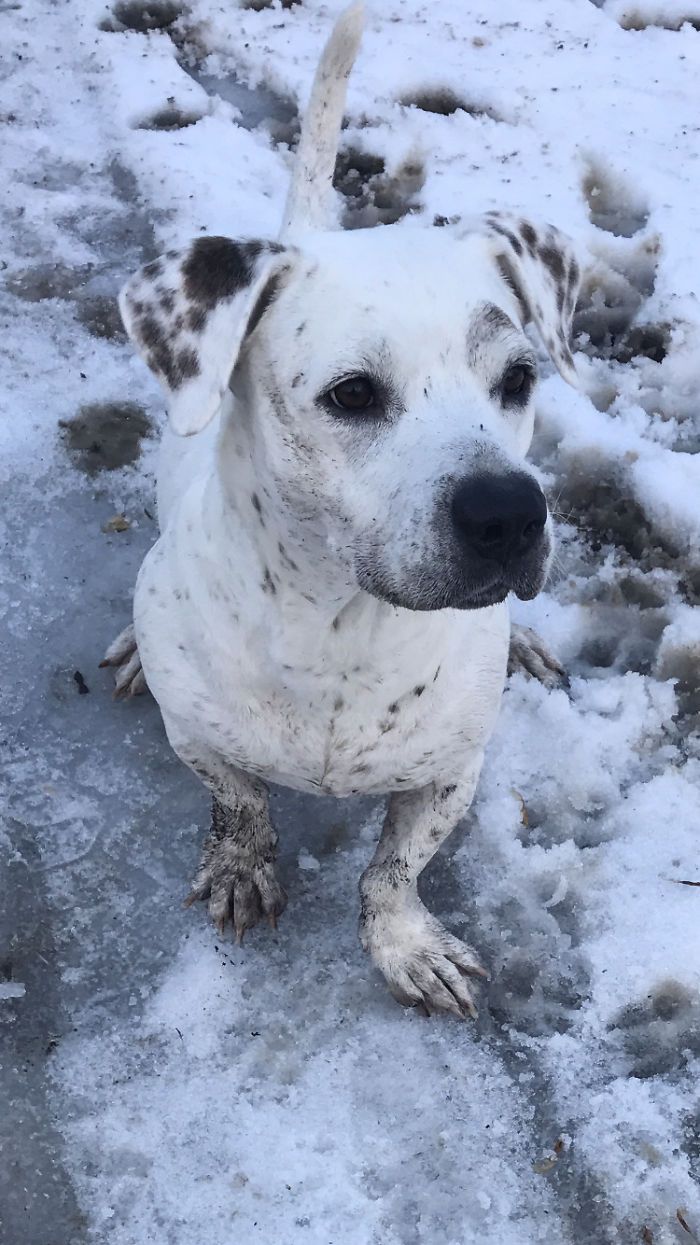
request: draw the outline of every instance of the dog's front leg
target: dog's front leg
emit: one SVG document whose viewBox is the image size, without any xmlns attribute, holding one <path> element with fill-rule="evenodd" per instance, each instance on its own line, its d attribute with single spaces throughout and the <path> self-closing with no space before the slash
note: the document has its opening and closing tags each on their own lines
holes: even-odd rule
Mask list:
<svg viewBox="0 0 700 1245">
<path fill-rule="evenodd" d="M 273 927 L 286 906 L 286 893 L 276 878 L 275 867 L 277 836 L 270 822 L 267 789 L 261 781 L 217 758 L 209 757 L 206 762 L 188 758 L 187 762 L 213 794 L 211 831 L 205 842 L 201 860 L 187 904 L 206 899 L 210 915 L 222 934 L 228 919 L 232 921 L 239 944 L 246 930 L 254 926 L 265 914 Z"/>
<path fill-rule="evenodd" d="M 363 946 L 384 975 L 395 998 L 405 1005 L 422 1005 L 430 1012 L 440 1008 L 461 1017 L 477 1015 L 467 977 L 471 974 L 486 977 L 473 951 L 450 933 L 423 906 L 417 891 L 418 876 L 469 806 L 481 766 L 481 754 L 456 784 L 445 785 L 433 784 L 418 791 L 394 794 L 390 799 L 382 834 L 373 860 L 359 882 L 361 898 L 360 937 Z"/>
</svg>

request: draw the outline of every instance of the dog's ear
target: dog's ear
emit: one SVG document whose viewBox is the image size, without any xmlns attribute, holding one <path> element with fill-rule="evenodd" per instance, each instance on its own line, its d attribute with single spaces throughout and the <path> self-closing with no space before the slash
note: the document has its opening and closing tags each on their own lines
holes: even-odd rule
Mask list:
<svg viewBox="0 0 700 1245">
<path fill-rule="evenodd" d="M 494 258 L 504 281 L 515 296 L 523 325 L 533 321 L 549 354 L 563 378 L 576 387 L 578 379 L 570 345 L 571 325 L 580 283 L 580 268 L 569 239 L 552 226 L 540 226 L 528 220 L 491 211 L 484 217 L 487 232 L 494 238 Z"/>
<path fill-rule="evenodd" d="M 175 432 L 187 436 L 204 429 L 219 409 L 243 343 L 273 299 L 289 258 L 289 250 L 277 244 L 254 241 L 238 242 L 222 237 L 203 237 L 182 251 L 168 251 L 163 257 L 145 265 L 123 288 L 118 302 L 126 329 L 142 357 L 164 386 L 169 398 L 170 419 Z"/>
</svg>

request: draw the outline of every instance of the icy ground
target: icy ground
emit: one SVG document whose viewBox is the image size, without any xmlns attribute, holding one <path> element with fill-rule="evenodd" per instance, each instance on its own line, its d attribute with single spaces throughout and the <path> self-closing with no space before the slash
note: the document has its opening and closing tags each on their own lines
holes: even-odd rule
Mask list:
<svg viewBox="0 0 700 1245">
<path fill-rule="evenodd" d="M 535 449 L 561 520 L 559 564 L 549 591 L 520 615 L 544 634 L 572 671 L 571 696 L 516 677 L 511 683 L 472 814 L 424 879 L 431 908 L 479 948 L 493 975 L 476 1026 L 400 1011 L 362 956 L 356 940 L 357 880 L 378 829 L 378 805 L 274 795 L 289 906 L 278 933 L 257 929 L 243 951 L 218 941 L 203 911 L 180 908 L 208 819 L 207 797 L 169 751 L 153 702 L 114 704 L 98 658 L 128 616 L 136 567 L 153 537 L 153 435 L 163 416 L 161 396 L 124 341 L 112 299 L 119 282 L 158 249 L 202 232 L 275 236 L 299 110 L 337 3 L 195 0 L 181 13 L 177 0 L 1 0 L 2 402 L 0 430 L 2 497 L 3 773 L 6 785 L 0 954 L 2 1058 L 0 1237 L 4 1245 L 414 1245 L 565 1245 L 700 1241 L 700 740 L 700 499 L 698 385 L 700 378 L 700 7 L 697 3 L 569 0 L 371 0 L 364 50 L 351 84 L 338 178 L 340 214 L 347 228 L 399 220 L 405 232 L 496 205 L 545 216 L 574 236 L 589 268 L 577 322 L 581 395 L 552 375 L 542 385 Z"/>
</svg>

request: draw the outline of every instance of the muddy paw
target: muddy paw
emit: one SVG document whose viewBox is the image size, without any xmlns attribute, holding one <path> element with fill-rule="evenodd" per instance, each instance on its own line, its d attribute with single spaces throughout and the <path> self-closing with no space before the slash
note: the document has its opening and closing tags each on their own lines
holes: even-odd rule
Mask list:
<svg viewBox="0 0 700 1245">
<path fill-rule="evenodd" d="M 100 664 L 100 668 L 109 666 L 116 669 L 114 698 L 130 697 L 144 693 L 148 688 L 142 668 L 134 631 L 133 624 L 129 624 L 116 638 L 108 648 L 104 658 Z"/>
<path fill-rule="evenodd" d="M 535 678 L 548 688 L 569 688 L 569 678 L 564 668 L 555 656 L 547 649 L 542 640 L 534 631 L 527 627 L 513 624 L 511 628 L 510 648 L 508 662 L 508 675 L 522 671 Z"/>
<path fill-rule="evenodd" d="M 273 929 L 286 906 L 287 896 L 276 876 L 274 861 L 258 856 L 230 839 L 207 842 L 201 865 L 193 881 L 192 890 L 184 904 L 189 907 L 197 901 L 208 900 L 208 912 L 221 934 L 225 932 L 227 921 L 231 921 L 239 945 L 247 929 L 253 928 L 265 915 Z"/>
<path fill-rule="evenodd" d="M 461 1019 L 478 1015 L 468 978 L 473 975 L 484 979 L 487 975 L 472 950 L 449 932 L 417 901 L 390 912 L 377 908 L 363 909 L 360 930 L 361 943 L 385 978 L 393 997 L 404 1006 L 421 1007 L 429 1014 L 435 1011 L 446 1011 Z"/>
</svg>

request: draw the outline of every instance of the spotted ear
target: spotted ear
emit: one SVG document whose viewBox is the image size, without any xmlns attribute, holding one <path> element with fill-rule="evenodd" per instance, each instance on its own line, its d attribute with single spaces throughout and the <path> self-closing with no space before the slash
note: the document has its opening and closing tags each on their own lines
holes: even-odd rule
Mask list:
<svg viewBox="0 0 700 1245">
<path fill-rule="evenodd" d="M 174 431 L 185 436 L 198 432 L 207 425 L 219 409 L 243 343 L 273 299 L 285 267 L 285 249 L 278 244 L 255 241 L 239 242 L 223 237 L 203 237 L 181 251 L 171 251 L 143 267 L 120 292 L 119 305 L 125 328 L 146 363 L 162 383 L 169 398 L 170 417 Z"/>
<path fill-rule="evenodd" d="M 522 324 L 534 323 L 549 354 L 563 378 L 573 386 L 578 386 L 578 378 L 571 350 L 571 328 L 576 299 L 580 284 L 580 268 L 569 239 L 552 226 L 540 226 L 528 220 L 491 211 L 484 218 L 487 230 L 494 238 L 494 258 L 504 281 L 515 296 Z"/>
</svg>

